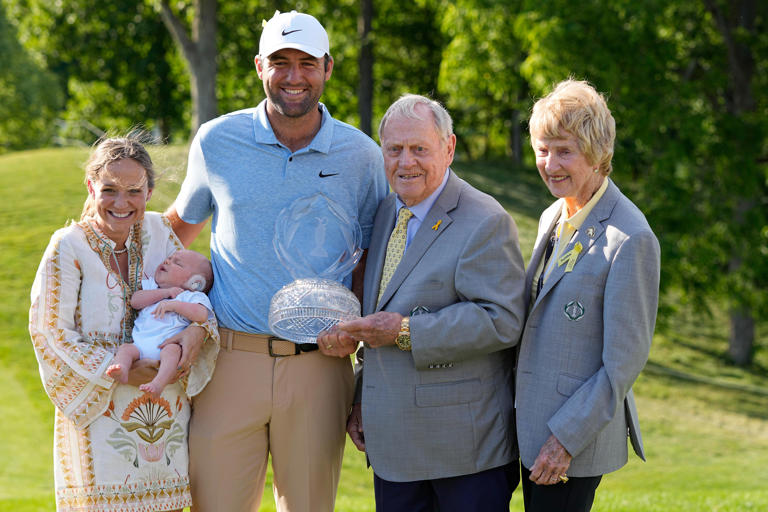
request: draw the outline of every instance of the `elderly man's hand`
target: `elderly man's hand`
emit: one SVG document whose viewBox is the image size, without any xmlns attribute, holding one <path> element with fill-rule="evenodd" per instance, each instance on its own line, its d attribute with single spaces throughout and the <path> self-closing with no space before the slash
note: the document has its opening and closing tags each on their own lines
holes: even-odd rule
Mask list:
<svg viewBox="0 0 768 512">
<path fill-rule="evenodd" d="M 376 348 L 389 345 L 394 345 L 398 334 L 403 316 L 395 312 L 389 312 L 381 311 L 374 314 L 368 315 L 362 318 L 349 321 L 338 324 L 338 328 L 347 333 L 356 340 L 362 341 L 372 348 Z"/>
<path fill-rule="evenodd" d="M 361 403 L 357 402 L 353 406 L 347 422 L 347 431 L 353 443 L 359 451 L 365 451 L 365 442 L 363 430 L 362 418 Z"/>
<path fill-rule="evenodd" d="M 197 325 L 190 325 L 181 332 L 167 339 L 159 346 L 161 349 L 166 346 L 174 343 L 179 345 L 182 349 L 182 353 L 178 364 L 176 380 L 189 373 L 191 367 L 194 363 L 206 337 L 206 330 Z"/>
<path fill-rule="evenodd" d="M 566 478 L 566 473 L 572 459 L 572 457 L 554 435 L 550 435 L 542 447 L 531 469 L 530 480 L 539 485 L 551 485 L 561 483 L 561 476 Z"/>
<path fill-rule="evenodd" d="M 358 340 L 346 332 L 339 328 L 339 324 L 333 326 L 330 330 L 321 332 L 317 337 L 317 343 L 320 351 L 325 355 L 339 357 L 347 357 L 356 351 L 358 344 Z"/>
</svg>

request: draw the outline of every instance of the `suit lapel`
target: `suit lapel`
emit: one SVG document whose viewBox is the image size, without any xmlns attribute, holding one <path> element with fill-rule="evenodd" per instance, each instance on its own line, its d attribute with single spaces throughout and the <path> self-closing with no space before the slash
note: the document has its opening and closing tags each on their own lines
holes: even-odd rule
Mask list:
<svg viewBox="0 0 768 512">
<path fill-rule="evenodd" d="M 452 222 L 449 212 L 456 208 L 460 194 L 461 180 L 451 170 L 445 187 L 432 206 L 412 240 L 394 273 L 375 311 L 380 310 L 388 301 L 425 254 L 434 241 L 443 233 Z M 380 280 L 384 260 L 383 256 L 377 267 L 378 280 Z M 386 253 L 386 240 L 384 246 L 384 253 Z"/>
<path fill-rule="evenodd" d="M 609 180 L 609 184 L 603 196 L 594 207 L 563 251 L 560 256 L 571 250 L 579 242 L 583 247 L 576 260 L 575 266 L 578 266 L 580 261 L 595 242 L 604 234 L 605 228 L 603 223 L 611 214 L 619 197 L 617 187 Z M 534 307 L 553 289 L 566 273 L 566 264 L 560 265 L 556 263 L 538 296 Z"/>
<path fill-rule="evenodd" d="M 395 195 L 391 194 L 381 202 L 376 216 L 366 262 L 366 268 L 364 288 L 363 315 L 374 311 L 378 294 L 384 263 L 389 236 L 394 228 L 396 219 L 394 214 L 395 200 Z"/>
<path fill-rule="evenodd" d="M 530 302 L 530 298 L 533 288 L 532 284 L 537 270 L 546 250 L 549 238 L 554 229 L 559 218 L 562 207 L 561 205 L 562 201 L 560 199 L 552 206 L 548 208 L 546 214 L 549 219 L 543 218 L 541 222 L 548 227 L 543 230 L 539 230 L 526 275 L 526 281 L 525 296 L 529 298 L 527 304 Z"/>
</svg>

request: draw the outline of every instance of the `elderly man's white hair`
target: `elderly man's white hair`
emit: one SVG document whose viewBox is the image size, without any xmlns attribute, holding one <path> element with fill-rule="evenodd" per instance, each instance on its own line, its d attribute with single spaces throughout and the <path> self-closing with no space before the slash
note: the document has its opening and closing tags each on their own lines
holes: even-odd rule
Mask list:
<svg viewBox="0 0 768 512">
<path fill-rule="evenodd" d="M 419 120 L 426 120 L 416 112 L 417 105 L 423 105 L 429 109 L 432 113 L 436 131 L 441 141 L 446 143 L 453 133 L 452 126 L 452 120 L 446 109 L 438 102 L 424 96 L 412 94 L 404 94 L 389 107 L 381 120 L 378 130 L 380 140 L 385 126 L 389 119 L 395 116 L 401 116 L 407 118 Z"/>
</svg>

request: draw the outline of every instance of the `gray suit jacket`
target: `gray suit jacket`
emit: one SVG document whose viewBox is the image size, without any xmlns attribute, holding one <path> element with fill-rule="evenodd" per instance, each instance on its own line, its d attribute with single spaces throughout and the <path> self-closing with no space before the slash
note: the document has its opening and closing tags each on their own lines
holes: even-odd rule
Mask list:
<svg viewBox="0 0 768 512">
<path fill-rule="evenodd" d="M 362 411 L 367 455 L 376 475 L 390 481 L 412 481 L 470 474 L 506 464 L 516 459 L 513 411 L 512 372 L 514 347 L 519 339 L 524 317 L 524 269 L 514 221 L 493 198 L 474 189 L 451 172 L 445 187 L 432 207 L 387 286 L 378 308 L 376 304 L 387 242 L 395 222 L 395 197 L 393 193 L 382 202 L 376 215 L 366 268 L 363 310 L 366 315 L 380 310 L 395 311 L 407 317 L 419 305 L 430 312 L 411 317 L 412 352 L 405 352 L 393 346 L 365 350 L 362 390 Z"/>
<path fill-rule="evenodd" d="M 631 386 L 647 361 L 656 319 L 660 263 L 660 251 L 658 241 L 640 210 L 611 183 L 564 251 L 570 250 L 578 241 L 584 247 L 572 271 L 565 273 L 565 265 L 555 267 L 532 305 L 530 301 L 533 277 L 561 212 L 562 200 L 557 201 L 541 215 L 537 239 L 526 277 L 526 303 L 530 308 L 520 345 L 516 379 L 516 420 L 520 454 L 523 465 L 530 469 L 548 436 L 553 433 L 573 457 L 568 475 L 578 477 L 602 475 L 622 467 L 627 461 L 627 439 L 628 435 L 635 451 L 644 460 L 643 446 Z"/>
</svg>

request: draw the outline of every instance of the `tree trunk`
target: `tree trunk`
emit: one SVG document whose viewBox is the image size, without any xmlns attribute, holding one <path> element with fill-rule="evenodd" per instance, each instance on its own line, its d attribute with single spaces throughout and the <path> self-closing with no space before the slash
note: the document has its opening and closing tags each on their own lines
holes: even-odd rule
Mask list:
<svg viewBox="0 0 768 512">
<path fill-rule="evenodd" d="M 747 310 L 733 308 L 730 313 L 730 332 L 728 354 L 737 366 L 747 366 L 752 360 L 753 345 L 755 333 L 755 322 L 752 313 Z"/>
<path fill-rule="evenodd" d="M 194 16 L 191 37 L 177 16 L 172 11 L 167 0 L 161 0 L 161 18 L 175 41 L 187 63 L 190 74 L 190 80 L 193 111 L 191 122 L 191 132 L 193 137 L 200 125 L 206 121 L 216 117 L 217 113 L 216 82 L 217 68 L 216 59 L 217 54 L 216 39 L 217 24 L 216 20 L 217 0 L 194 0 Z"/>
<path fill-rule="evenodd" d="M 373 16 L 373 0 L 361 0 L 360 5 L 360 15 L 358 19 L 358 35 L 361 42 L 361 48 L 358 62 L 359 66 L 358 109 L 360 120 L 360 129 L 369 136 L 372 136 L 373 86 L 373 67 L 374 61 L 373 50 L 373 46 L 370 35 Z"/>
<path fill-rule="evenodd" d="M 726 47 L 729 75 L 729 90 L 725 96 L 726 111 L 733 116 L 740 117 L 755 111 L 756 103 L 754 98 L 752 81 L 755 70 L 755 63 L 751 48 L 746 44 L 744 34 L 755 35 L 754 21 L 756 10 L 756 0 L 730 0 L 727 4 L 728 13 L 723 11 L 715 0 L 706 0 L 706 4 L 724 41 Z M 752 361 L 752 349 L 754 342 L 754 319 L 751 311 L 744 306 L 731 309 L 730 320 L 729 353 L 736 365 L 745 366 Z M 751 198 L 743 197 L 736 198 L 735 222 L 742 225 L 745 221 L 746 212 L 753 206 Z M 745 248 L 744 243 L 735 245 L 729 264 L 729 271 L 733 273 L 738 272 L 742 264 L 740 254 Z"/>
</svg>

